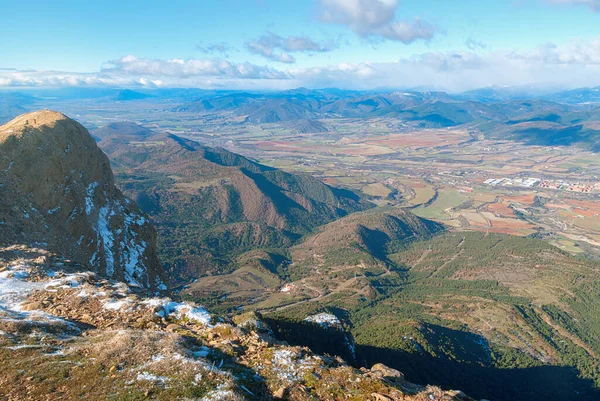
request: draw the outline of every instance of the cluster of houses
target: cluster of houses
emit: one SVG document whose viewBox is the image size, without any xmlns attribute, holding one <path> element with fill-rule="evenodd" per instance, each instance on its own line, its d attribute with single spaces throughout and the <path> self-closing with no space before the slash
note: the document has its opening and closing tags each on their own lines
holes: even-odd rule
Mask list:
<svg viewBox="0 0 600 401">
<path fill-rule="evenodd" d="M 509 178 L 505 177 L 503 178 L 491 178 L 484 181 L 484 184 L 492 186 L 508 186 L 515 187 L 532 188 L 538 186 L 545 189 L 564 190 L 573 192 L 590 193 L 597 191 L 600 191 L 600 183 L 586 183 L 578 182 L 574 183 L 561 180 L 543 180 L 539 178 Z"/>
<path fill-rule="evenodd" d="M 542 181 L 538 178 L 509 178 L 503 177 L 505 178 L 493 179 L 488 179 L 484 181 L 484 185 L 485 184 L 492 186 L 496 186 L 500 185 L 505 186 L 515 186 L 527 188 L 531 188 L 535 186 Z"/>
</svg>

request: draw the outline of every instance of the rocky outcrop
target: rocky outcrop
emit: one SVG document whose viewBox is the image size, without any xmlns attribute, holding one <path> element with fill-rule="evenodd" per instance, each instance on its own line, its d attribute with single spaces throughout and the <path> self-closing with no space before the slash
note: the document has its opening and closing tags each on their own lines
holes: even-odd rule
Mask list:
<svg viewBox="0 0 600 401">
<path fill-rule="evenodd" d="M 106 277 L 123 281 L 131 285 L 158 290 L 166 290 L 164 275 L 156 253 L 155 230 L 133 202 L 123 196 L 115 186 L 109 161 L 83 126 L 60 113 L 46 110 L 25 114 L 0 127 L 0 245 L 25 244 L 45 248 Z"/>
<path fill-rule="evenodd" d="M 149 298 L 144 290 L 102 278 L 41 249 L 14 246 L 0 249 L 0 367 L 0 399 L 20 400 L 43 399 L 47 400 L 84 399 L 90 400 L 121 399 L 257 401 L 279 400 L 310 401 L 315 400 L 338 401 L 474 401 L 460 392 L 415 385 L 406 381 L 402 373 L 378 363 L 370 369 L 351 367 L 339 358 L 317 354 L 307 347 L 292 346 L 276 338 L 258 314 L 241 315 L 234 319 L 238 324 L 213 316 L 200 306 L 167 298 Z"/>
</svg>

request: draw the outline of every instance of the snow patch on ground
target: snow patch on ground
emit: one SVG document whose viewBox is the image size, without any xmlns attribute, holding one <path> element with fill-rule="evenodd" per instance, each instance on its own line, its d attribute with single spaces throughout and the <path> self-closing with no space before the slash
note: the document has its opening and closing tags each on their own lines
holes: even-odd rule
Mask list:
<svg viewBox="0 0 600 401">
<path fill-rule="evenodd" d="M 296 381 L 301 380 L 304 375 L 313 364 L 310 360 L 302 358 L 300 354 L 290 349 L 279 349 L 274 352 L 272 361 L 273 367 L 279 379 L 287 381 Z"/>
<path fill-rule="evenodd" d="M 54 208 L 47 211 L 48 214 L 52 215 L 59 211 L 61 208 L 61 206 L 59 205 Z"/>
<path fill-rule="evenodd" d="M 145 217 L 128 213 L 129 214 L 125 214 L 124 223 L 123 241 L 121 243 L 122 258 L 124 263 L 124 278 L 129 283 L 139 285 L 139 280 L 143 279 L 148 285 L 147 272 L 143 261 L 143 257 L 147 247 L 146 242 L 138 239 L 135 228 L 136 225 L 140 230 L 146 222 Z"/>
<path fill-rule="evenodd" d="M 96 250 L 89 263 L 96 266 L 103 258 L 105 265 L 106 275 L 111 278 L 118 278 L 116 268 L 122 267 L 122 278 L 130 285 L 146 287 L 150 286 L 145 258 L 148 244 L 140 238 L 139 233 L 145 231 L 143 226 L 148 223 L 144 216 L 131 212 L 124 207 L 120 201 L 106 203 L 98 212 L 98 221 L 94 229 L 96 233 L 97 241 Z M 123 223 L 119 226 L 111 225 L 111 219 L 115 215 L 123 218 Z M 159 278 L 157 284 L 163 291 L 167 289 Z M 115 218 L 113 223 L 120 219 Z"/>
<path fill-rule="evenodd" d="M 40 345 L 33 345 L 21 344 L 23 345 L 10 346 L 5 348 L 12 350 L 26 349 L 39 348 L 44 348 L 48 346 Z"/>
<path fill-rule="evenodd" d="M 20 311 L 21 309 L 20 304 L 35 290 L 43 289 L 46 285 L 43 283 L 24 281 L 20 278 L 9 274 L 12 272 L 8 271 L 9 272 L 2 272 L 0 278 L 0 310 L 7 311 Z"/>
<path fill-rule="evenodd" d="M 162 376 L 158 376 L 150 373 L 148 372 L 142 372 L 138 374 L 137 379 L 139 381 L 151 381 L 156 383 L 163 384 L 171 380 L 170 379 L 170 378 Z"/>
<path fill-rule="evenodd" d="M 55 279 L 46 283 L 45 287 L 48 288 L 56 287 L 63 288 L 76 288 L 80 286 L 86 282 L 93 274 L 92 272 L 87 272 L 68 274 L 64 274 L 57 278 L 58 274 L 54 272 L 49 272 L 48 277 L 56 278 Z"/>
<path fill-rule="evenodd" d="M 20 279 L 24 279 L 29 277 L 31 275 L 26 271 L 15 271 L 13 274 L 13 278 Z"/>
<path fill-rule="evenodd" d="M 86 196 L 85 200 L 86 204 L 86 215 L 90 215 L 94 208 L 94 199 L 93 199 L 96 188 L 100 185 L 96 182 L 93 182 L 86 187 Z"/>
<path fill-rule="evenodd" d="M 104 304 L 102 308 L 110 310 L 116 310 L 114 311 L 120 310 L 131 303 L 127 300 L 119 300 L 121 301 L 110 300 L 110 301 Z"/>
<path fill-rule="evenodd" d="M 104 252 L 106 267 L 106 275 L 109 277 L 113 277 L 115 272 L 115 268 L 113 248 L 114 244 L 114 235 L 110 228 L 109 218 L 115 213 L 111 209 L 109 204 L 108 204 L 101 208 L 98 214 L 98 227 L 97 232 L 104 248 Z M 98 249 L 101 249 L 100 244 L 98 244 Z"/>
<path fill-rule="evenodd" d="M 317 324 L 325 328 L 338 328 L 338 329 L 342 328 L 341 322 L 335 315 L 327 313 L 318 313 L 320 314 L 313 315 L 306 318 L 305 321 Z"/>
<path fill-rule="evenodd" d="M 186 319 L 190 321 L 196 322 L 208 327 L 212 327 L 211 322 L 212 316 L 203 307 L 195 307 L 186 302 L 178 303 L 166 298 L 154 298 L 144 301 L 143 303 L 151 307 L 158 307 L 161 309 L 156 313 L 162 317 L 166 317 L 170 315 L 173 315 L 179 319 Z"/>
<path fill-rule="evenodd" d="M 201 346 L 199 350 L 191 352 L 192 356 L 193 356 L 196 358 L 205 358 L 209 355 L 211 351 L 208 347 L 205 346 Z"/>
<path fill-rule="evenodd" d="M 23 311 L 22 304 L 34 291 L 46 289 L 58 286 L 64 286 L 65 282 L 70 283 L 74 282 L 86 273 L 80 273 L 71 275 L 67 275 L 61 278 L 48 281 L 30 281 L 24 280 L 30 276 L 29 269 L 30 267 L 23 264 L 17 264 L 8 267 L 8 269 L 0 273 L 0 311 L 4 315 L 2 319 L 15 321 L 40 323 L 45 324 L 56 324 L 63 325 L 72 330 L 78 331 L 79 330 L 74 324 L 63 319 L 38 310 L 28 311 Z"/>
<path fill-rule="evenodd" d="M 220 385 L 214 390 L 210 392 L 202 398 L 201 397 L 200 401 L 225 401 L 233 399 L 235 397 L 235 393 L 231 390 L 225 388 L 225 385 Z"/>
</svg>

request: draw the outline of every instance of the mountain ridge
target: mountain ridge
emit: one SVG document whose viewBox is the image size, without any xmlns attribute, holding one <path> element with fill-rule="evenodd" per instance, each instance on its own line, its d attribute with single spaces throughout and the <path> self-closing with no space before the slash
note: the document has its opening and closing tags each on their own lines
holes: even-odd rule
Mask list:
<svg viewBox="0 0 600 401">
<path fill-rule="evenodd" d="M 163 249 L 170 254 L 162 256 L 169 267 L 186 270 L 204 254 L 201 272 L 227 270 L 238 255 L 258 247 L 277 248 L 286 247 L 318 225 L 372 206 L 352 192 L 328 186 L 312 176 L 292 174 L 256 163 L 244 157 L 221 148 L 210 148 L 193 141 L 170 134 L 157 133 L 144 141 L 144 147 L 123 135 L 114 135 L 104 138 L 99 144 L 110 157 L 123 191 L 134 198 L 151 217 L 162 234 Z M 182 248 L 178 255 L 173 251 Z"/>
</svg>

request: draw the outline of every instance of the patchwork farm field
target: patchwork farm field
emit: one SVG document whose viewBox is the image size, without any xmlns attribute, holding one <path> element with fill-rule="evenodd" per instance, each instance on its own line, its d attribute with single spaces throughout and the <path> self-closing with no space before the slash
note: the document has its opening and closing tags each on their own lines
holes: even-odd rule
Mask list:
<svg viewBox="0 0 600 401">
<path fill-rule="evenodd" d="M 582 177 L 591 177 L 600 172 L 600 163 L 592 153 L 566 147 L 531 146 L 512 141 L 493 140 L 477 138 L 470 131 L 442 129 L 410 130 L 399 128 L 383 118 L 369 123 L 344 120 L 327 120 L 331 130 L 324 133 L 293 135 L 283 130 L 270 129 L 273 134 L 268 141 L 239 134 L 227 135 L 233 143 L 231 149 L 255 158 L 268 165 L 293 171 L 310 173 L 331 185 L 340 186 L 363 192 L 379 205 L 409 207 L 419 216 L 435 220 L 457 229 L 524 236 L 537 235 L 571 253 L 585 253 L 589 256 L 600 255 L 597 248 L 600 223 L 600 190 L 589 193 L 578 193 L 573 191 L 502 184 L 495 187 L 484 183 L 490 179 L 528 177 L 561 182 L 579 182 Z M 264 127 L 278 124 L 263 124 Z"/>
</svg>

